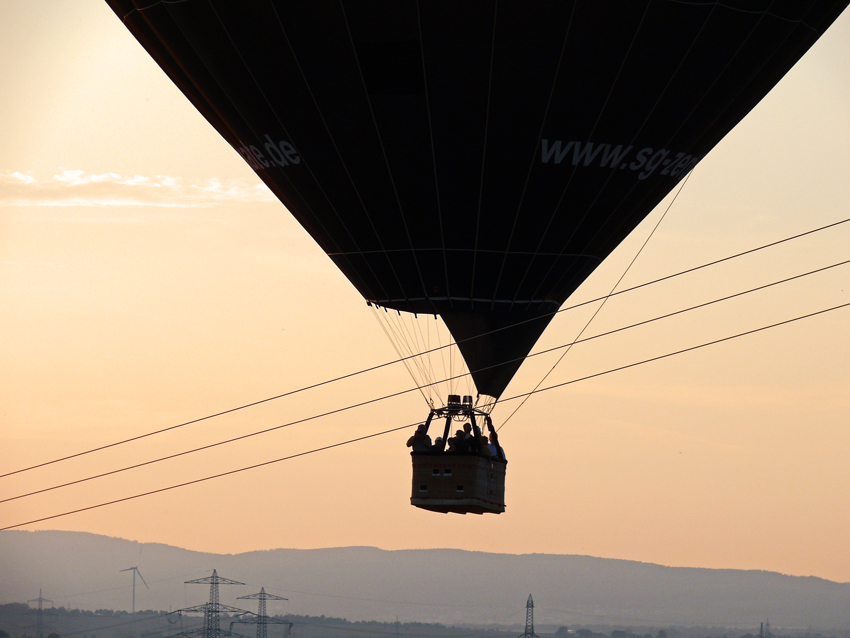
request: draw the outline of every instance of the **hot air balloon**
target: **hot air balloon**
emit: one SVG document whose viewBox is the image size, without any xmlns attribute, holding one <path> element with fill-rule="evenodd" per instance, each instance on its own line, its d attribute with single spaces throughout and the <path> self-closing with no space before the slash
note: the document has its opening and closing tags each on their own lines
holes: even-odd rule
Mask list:
<svg viewBox="0 0 850 638">
<path fill-rule="evenodd" d="M 663 0 L 542 2 L 534 0 L 340 0 L 332 2 L 189 0 L 107 0 L 116 14 L 187 97 L 257 173 L 374 308 L 441 318 L 458 347 L 483 402 L 452 394 L 443 405 L 432 405 L 428 421 L 473 419 L 473 433 L 481 434 L 474 417 L 485 418 L 561 304 L 687 173 L 759 102 L 849 4 L 846 0 Z M 504 462 L 490 459 L 471 469 L 448 464 L 446 452 L 414 452 L 413 504 L 437 511 L 504 511 Z"/>
</svg>

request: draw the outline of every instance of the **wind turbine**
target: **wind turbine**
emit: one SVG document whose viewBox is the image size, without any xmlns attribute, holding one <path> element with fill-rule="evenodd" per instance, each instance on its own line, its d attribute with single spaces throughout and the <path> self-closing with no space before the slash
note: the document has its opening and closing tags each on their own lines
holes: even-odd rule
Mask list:
<svg viewBox="0 0 850 638">
<path fill-rule="evenodd" d="M 136 582 L 136 574 L 140 578 L 147 588 L 150 589 L 140 572 L 138 568 L 138 564 L 141 554 L 141 550 L 135 566 L 128 568 L 119 570 L 119 572 L 133 571 L 133 581 L 132 604 L 132 613 L 135 614 L 135 604 Z"/>
</svg>

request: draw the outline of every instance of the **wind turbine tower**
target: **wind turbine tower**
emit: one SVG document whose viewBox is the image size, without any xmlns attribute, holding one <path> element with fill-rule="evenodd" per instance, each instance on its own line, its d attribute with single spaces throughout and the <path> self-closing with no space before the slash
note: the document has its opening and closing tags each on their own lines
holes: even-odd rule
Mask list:
<svg viewBox="0 0 850 638">
<path fill-rule="evenodd" d="M 132 612 L 134 615 L 136 610 L 135 606 L 136 584 L 136 576 L 138 576 L 148 589 L 150 589 L 140 572 L 137 565 L 133 567 L 119 570 L 119 572 L 133 571 L 132 599 Z"/>
<path fill-rule="evenodd" d="M 517 638 L 540 638 L 534 633 L 533 616 L 534 603 L 531 595 L 529 595 L 526 606 L 526 619 L 525 632 Z"/>
</svg>

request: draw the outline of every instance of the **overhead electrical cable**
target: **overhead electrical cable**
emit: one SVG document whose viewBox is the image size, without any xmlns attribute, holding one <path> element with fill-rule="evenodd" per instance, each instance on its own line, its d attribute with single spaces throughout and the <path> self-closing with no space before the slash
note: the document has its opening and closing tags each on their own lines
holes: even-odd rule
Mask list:
<svg viewBox="0 0 850 638">
<path fill-rule="evenodd" d="M 417 426 L 420 422 L 415 422 L 305 451 L 196 479 L 105 502 L 6 526 L 0 528 L 0 532 L 70 515 L 177 489 L 267 466 L 289 460 L 340 447 Z M 837 310 L 850 307 L 850 302 L 834 306 L 724 337 L 635 362 L 577 378 L 535 390 L 529 393 L 522 393 L 500 400 L 504 402 L 520 399 L 532 393 L 538 393 L 559 388 L 661 360 L 767 330 L 824 314 Z"/>
<path fill-rule="evenodd" d="M 0 528 L 2 531 L 57 518 L 94 509 L 164 492 L 226 476 L 262 467 L 327 450 L 409 428 L 419 424 L 418 422 L 401 426 L 317 448 L 303 452 L 217 474 L 133 495 L 94 505 L 76 509 L 71 511 L 49 516 L 26 522 Z"/>
<path fill-rule="evenodd" d="M 319 382 L 280 394 L 170 426 L 121 440 L 12 471 L 0 474 L 0 479 L 107 449 L 181 428 L 190 425 L 256 406 L 387 367 L 452 346 L 453 342 L 424 352 L 383 363 Z M 744 256 L 848 223 L 850 218 L 846 218 L 835 222 L 750 249 L 694 267 L 639 284 L 605 296 L 599 297 L 562 308 L 546 316 L 552 316 L 598 302 L 610 297 L 618 296 L 627 293 Z M 536 319 L 522 321 L 457 342 L 469 341 L 503 331 Z"/>
<path fill-rule="evenodd" d="M 96 631 L 102 631 L 124 627 L 142 623 L 150 623 L 158 619 L 163 618 L 157 611 L 155 615 L 140 615 L 145 612 L 137 612 L 137 617 L 111 624 L 98 626 Z M 82 635 L 84 636 L 91 633 L 90 628 L 85 629 L 72 632 L 63 631 L 62 636 L 67 637 Z"/>
<path fill-rule="evenodd" d="M 373 602 L 382 603 L 390 605 L 397 605 L 421 607 L 429 607 L 463 609 L 468 609 L 470 605 L 462 605 L 447 603 L 433 603 L 417 601 L 369 598 L 357 597 L 298 590 L 293 589 L 283 586 L 270 586 L 266 585 L 265 587 L 268 592 L 290 595 L 295 594 L 324 598 L 328 598 L 364 602 Z M 473 607 L 480 609 L 513 610 L 525 609 L 525 605 L 504 605 L 477 603 Z"/>
<path fill-rule="evenodd" d="M 349 405 L 327 412 L 321 413 L 247 434 L 150 460 L 31 492 L 0 500 L 0 504 L 7 502 L 74 485 L 186 455 L 275 431 L 294 425 L 314 420 L 416 391 L 422 391 L 422 387 L 416 387 Z M 568 343 L 559 345 L 530 354 L 525 358 L 531 358 L 564 349 L 568 351 L 574 345 L 587 342 L 648 324 L 755 292 L 845 265 L 850 264 L 850 259 L 793 276 L 686 308 L 617 328 L 582 339 L 578 338 Z M 433 382 L 429 385 L 435 385 L 470 375 L 469 372 Z M 531 392 L 526 393 L 522 403 L 537 390 L 541 381 Z M 516 413 L 515 409 L 508 418 Z"/>
<path fill-rule="evenodd" d="M 449 632 L 434 634 L 415 632 L 410 632 L 405 631 L 404 635 L 408 638 L 514 638 L 514 632 L 504 631 L 496 631 L 488 629 L 486 632 L 464 633 L 457 633 Z M 364 627 L 340 625 L 341 624 L 326 624 L 308 621 L 299 621 L 297 624 L 304 627 L 313 627 L 343 631 L 359 634 L 367 634 L 385 636 L 397 636 L 398 633 L 395 627 L 395 623 L 380 623 L 393 626 L 388 630 L 372 629 L 368 629 Z M 468 607 L 463 607 L 457 606 L 461 608 L 470 608 Z"/>
<path fill-rule="evenodd" d="M 123 586 L 112 587 L 105 589 L 91 591 L 79 592 L 68 594 L 52 594 L 54 598 L 64 600 L 108 592 L 114 592 L 129 589 L 132 585 L 121 585 Z M 194 578 L 208 573 L 208 569 L 203 571 L 186 573 L 179 575 L 165 578 L 155 579 L 148 579 L 151 584 L 166 582 L 177 580 L 185 581 L 186 578 Z M 66 636 L 71 634 L 64 633 L 61 635 Z"/>
<path fill-rule="evenodd" d="M 419 386 L 329 411 L 250 433 L 131 465 L 57 485 L 7 498 L 0 499 L 0 504 L 79 484 L 198 452 L 278 430 L 378 402 L 423 389 Z M 582 339 L 578 338 L 566 344 L 562 344 L 530 354 L 526 359 L 565 349 L 565 355 L 573 345 L 587 342 L 648 324 L 755 292 L 835 268 L 850 263 L 850 259 L 841 262 L 756 287 L 649 319 L 617 328 Z M 539 387 L 555 366 L 553 367 L 531 392 L 525 394 L 523 400 L 502 424 L 501 428 Z M 436 385 L 460 378 L 470 376 L 468 372 L 456 376 L 432 382 L 428 385 Z M 563 353 L 555 365 L 563 359 Z"/>
</svg>

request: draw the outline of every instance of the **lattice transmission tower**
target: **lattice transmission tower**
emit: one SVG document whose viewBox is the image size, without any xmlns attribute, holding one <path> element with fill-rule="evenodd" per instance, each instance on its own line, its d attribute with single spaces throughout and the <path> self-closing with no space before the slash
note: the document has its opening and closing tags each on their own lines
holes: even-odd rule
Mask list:
<svg viewBox="0 0 850 638">
<path fill-rule="evenodd" d="M 44 633 L 43 629 L 44 627 L 43 616 L 45 612 L 43 605 L 47 603 L 53 604 L 54 601 L 43 598 L 42 593 L 42 589 L 40 588 L 38 598 L 29 600 L 27 604 L 37 602 L 38 604 L 37 608 L 29 611 L 26 613 L 36 615 L 36 632 L 37 638 L 44 638 Z"/>
<path fill-rule="evenodd" d="M 534 632 L 533 613 L 534 605 L 533 600 L 531 595 L 529 595 L 526 606 L 526 618 L 525 631 L 517 638 L 540 638 Z"/>
<path fill-rule="evenodd" d="M 212 576 L 188 581 L 185 584 L 210 584 L 210 590 L 209 601 L 201 605 L 177 610 L 170 613 L 179 615 L 193 613 L 203 613 L 203 629 L 185 631 L 171 637 L 173 638 L 249 638 L 220 628 L 220 617 L 222 613 L 233 613 L 243 615 L 253 613 L 240 609 L 221 604 L 219 600 L 219 585 L 244 585 L 244 583 L 218 576 L 216 570 L 213 570 Z"/>
<path fill-rule="evenodd" d="M 267 638 L 267 624 L 276 624 L 285 625 L 284 634 L 284 638 L 289 638 L 291 633 L 292 623 L 287 621 L 275 618 L 269 617 L 266 612 L 266 600 L 286 601 L 288 599 L 265 592 L 264 587 L 262 587 L 259 593 L 239 597 L 239 599 L 254 599 L 258 600 L 258 611 L 256 615 L 256 638 Z M 242 623 L 251 623 L 254 621 L 248 620 L 238 620 L 231 622 L 231 629 L 233 624 Z"/>
</svg>

